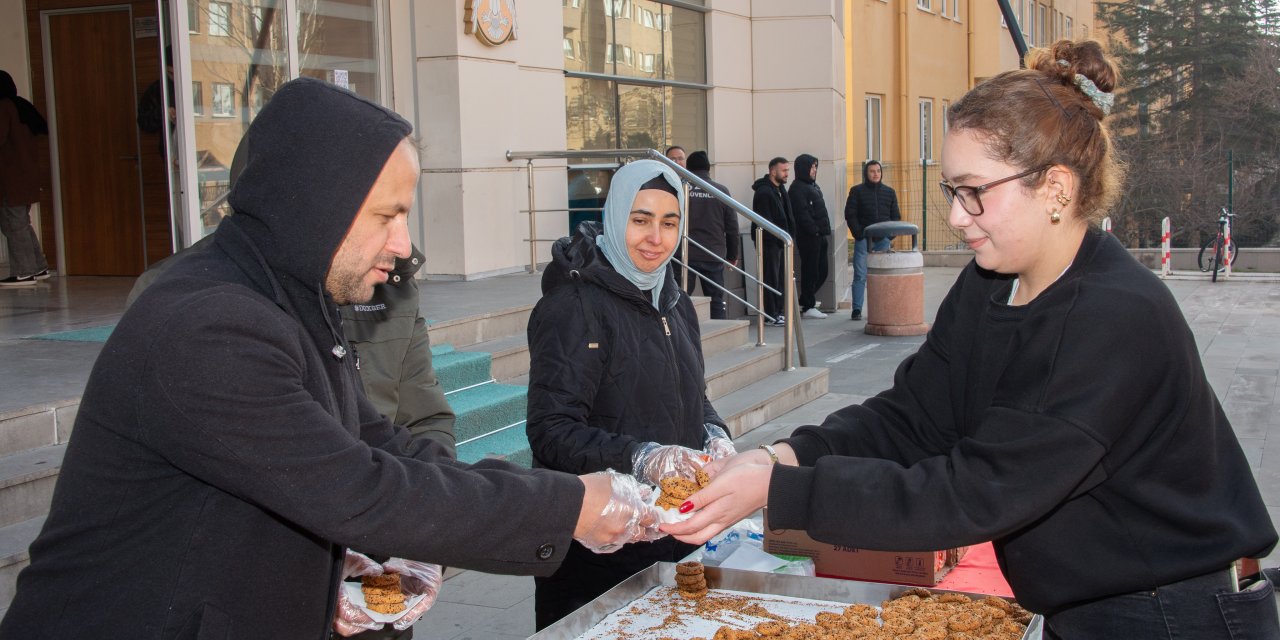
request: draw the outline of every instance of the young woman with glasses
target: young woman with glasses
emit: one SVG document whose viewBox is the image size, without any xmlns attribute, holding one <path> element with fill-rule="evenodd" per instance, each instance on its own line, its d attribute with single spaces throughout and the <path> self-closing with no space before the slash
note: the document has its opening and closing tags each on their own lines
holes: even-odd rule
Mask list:
<svg viewBox="0 0 1280 640">
<path fill-rule="evenodd" d="M 701 542 L 767 503 L 771 527 L 803 530 L 822 542 L 869 549 L 930 550 L 993 541 L 1002 570 L 1021 605 L 1046 617 L 1046 638 L 1215 639 L 1280 636 L 1270 581 L 1241 593 L 1230 569 L 1237 558 L 1267 556 L 1278 539 L 1245 456 L 1204 372 L 1192 333 L 1168 289 L 1097 224 L 1117 199 L 1123 178 L 1105 123 L 1117 83 L 1116 70 L 1096 42 L 1061 42 L 1029 53 L 1026 70 L 1006 72 L 974 88 L 950 109 L 942 157 L 942 189 L 950 204 L 949 221 L 976 255 L 949 292 L 924 345 L 900 365 L 891 388 L 768 447 L 711 464 L 715 480 L 684 505 L 692 519 L 661 528 L 684 541 Z"/>
</svg>

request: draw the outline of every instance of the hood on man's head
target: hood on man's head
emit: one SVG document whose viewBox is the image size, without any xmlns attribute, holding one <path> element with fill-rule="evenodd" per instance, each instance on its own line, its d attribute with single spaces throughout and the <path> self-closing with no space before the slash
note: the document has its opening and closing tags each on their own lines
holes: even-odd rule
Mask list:
<svg viewBox="0 0 1280 640">
<path fill-rule="evenodd" d="M 708 155 L 706 151 L 696 151 L 689 155 L 686 161 L 686 166 L 689 171 L 710 171 L 711 165 Z"/>
<path fill-rule="evenodd" d="M 874 183 L 869 179 L 868 171 L 872 165 L 878 166 L 883 171 L 883 166 L 878 160 L 869 160 L 863 164 L 862 171 L 862 180 L 864 184 L 873 185 L 879 185 L 879 181 Z M 883 180 L 883 173 L 882 176 L 881 180 Z"/>
<path fill-rule="evenodd" d="M 245 160 L 228 198 L 236 214 L 260 223 L 265 232 L 252 235 L 265 258 L 277 271 L 287 273 L 305 283 L 322 285 L 331 261 L 368 194 L 395 148 L 412 133 L 412 126 L 394 112 L 337 86 L 309 78 L 299 78 L 282 85 L 254 120 L 246 134 L 253 142 L 244 154 Z"/>
<path fill-rule="evenodd" d="M 819 164 L 818 158 L 809 154 L 801 154 L 795 158 L 793 175 L 797 181 L 813 182 L 809 175 L 811 167 Z"/>
</svg>

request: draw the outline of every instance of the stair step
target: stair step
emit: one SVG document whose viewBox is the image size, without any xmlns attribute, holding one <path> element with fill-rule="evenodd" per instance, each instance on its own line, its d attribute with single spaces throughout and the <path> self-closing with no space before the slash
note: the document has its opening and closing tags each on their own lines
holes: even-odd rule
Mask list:
<svg viewBox="0 0 1280 640">
<path fill-rule="evenodd" d="M 765 378 L 717 399 L 713 404 L 729 427 L 730 436 L 736 438 L 791 410 L 826 394 L 828 390 L 829 372 L 828 368 L 812 367 L 802 367 L 789 371 L 778 371 Z"/>
<path fill-rule="evenodd" d="M 78 399 L 42 403 L 7 412 L 0 413 L 0 456 L 6 456 L 38 448 L 67 442 L 78 409 Z"/>
<path fill-rule="evenodd" d="M 449 402 L 457 417 L 454 429 L 457 441 L 461 442 L 472 439 L 524 420 L 527 409 L 527 387 L 496 383 L 490 383 L 462 391 L 449 396 Z"/>
<path fill-rule="evenodd" d="M 735 391 L 780 371 L 783 364 L 783 347 L 779 345 L 770 345 L 759 347 L 752 345 L 742 345 L 731 350 L 705 358 L 705 376 L 708 398 L 714 401 Z"/>
<path fill-rule="evenodd" d="M 463 318 L 435 322 L 428 317 L 428 333 L 432 344 L 450 344 L 459 349 L 482 342 L 515 335 L 523 335 L 526 331 L 529 317 L 535 305 L 529 304 L 494 312 Z M 432 303 L 429 299 L 426 306 L 428 313 Z"/>
<path fill-rule="evenodd" d="M 499 381 L 504 381 L 528 372 L 530 359 L 526 332 L 519 334 L 490 340 L 461 348 L 460 351 L 469 352 L 482 352 L 489 353 L 491 358 L 490 373 L 492 378 Z"/>
<path fill-rule="evenodd" d="M 67 445 L 52 445 L 10 455 L 0 459 L 0 528 L 46 514 L 49 508 L 54 488 Z"/>
<path fill-rule="evenodd" d="M 451 346 L 447 351 L 438 352 L 432 347 L 432 366 L 446 394 L 487 382 L 492 379 L 490 372 L 491 357 L 488 352 L 455 351 Z M 451 404 L 453 398 L 449 397 Z"/>
<path fill-rule="evenodd" d="M 742 345 L 749 340 L 750 330 L 750 320 L 702 320 L 700 324 L 702 350 L 705 359 L 724 352 Z"/>
<path fill-rule="evenodd" d="M 7 609 L 15 596 L 17 574 L 29 564 L 28 548 L 40 531 L 45 521 L 45 516 L 39 516 L 0 528 L 0 618 Z"/>
<path fill-rule="evenodd" d="M 474 463 L 486 458 L 496 457 L 516 463 L 527 468 L 531 466 L 532 458 L 523 420 L 515 426 L 485 435 L 472 441 L 458 446 L 458 460 L 467 463 Z"/>
</svg>

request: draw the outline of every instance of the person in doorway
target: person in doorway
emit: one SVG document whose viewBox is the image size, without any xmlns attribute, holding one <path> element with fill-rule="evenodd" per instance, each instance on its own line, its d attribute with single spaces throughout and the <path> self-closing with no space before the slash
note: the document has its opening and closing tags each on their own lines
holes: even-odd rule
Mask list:
<svg viewBox="0 0 1280 640">
<path fill-rule="evenodd" d="M 671 160 L 682 167 L 687 168 L 687 154 L 685 149 L 680 146 L 670 146 L 665 151 L 664 155 Z"/>
<path fill-rule="evenodd" d="M 753 194 L 752 210 L 795 238 L 795 223 L 786 187 L 792 163 L 782 157 L 776 157 L 770 160 L 767 173 L 752 184 Z M 767 233 L 763 233 L 762 267 L 765 285 L 779 292 L 784 291 L 786 278 L 792 278 L 791 274 L 785 273 L 785 242 Z M 780 326 L 785 324 L 785 301 L 782 295 L 766 289 L 764 293 L 763 309 L 765 314 L 772 319 L 769 323 Z M 754 242 L 757 226 L 753 223 L 751 227 L 751 233 Z"/>
<path fill-rule="evenodd" d="M 831 232 L 831 224 L 824 197 L 816 180 L 819 162 L 817 158 L 808 154 L 801 154 L 795 160 L 796 180 L 788 194 L 796 223 L 796 245 L 801 265 L 799 304 L 802 318 L 825 319 L 828 315 L 819 310 L 820 303 L 816 298 L 817 292 L 827 280 L 830 260 L 829 243 Z"/>
<path fill-rule="evenodd" d="M 347 548 L 449 566 L 512 574 L 545 574 L 555 570 L 575 538 L 587 549 L 606 550 L 637 540 L 655 539 L 658 515 L 633 477 L 613 472 L 575 476 L 488 460 L 470 466 L 458 462 L 434 439 L 416 438 L 378 413 L 365 396 L 337 307 L 366 302 L 393 269 L 394 258 L 411 256 L 407 220 L 421 172 L 411 126 L 391 110 L 317 79 L 299 78 L 282 86 L 249 127 L 253 148 L 229 200 L 236 212 L 221 223 L 211 244 L 175 263 L 126 311 L 99 355 L 88 380 L 45 524 L 30 548 L 31 563 L 19 574 L 15 598 L 0 626 L 0 638 L 319 638 L 351 621 L 337 607 Z"/>
<path fill-rule="evenodd" d="M 725 319 L 727 315 L 724 288 L 724 266 L 726 262 L 737 266 L 739 250 L 739 232 L 737 214 L 731 207 L 697 186 L 691 186 L 689 193 L 688 214 L 688 235 L 690 240 L 701 245 L 705 250 L 690 244 L 688 263 L 691 269 L 686 285 L 687 293 L 692 296 L 698 282 L 702 281 L 702 294 L 711 297 L 710 318 L 715 319 Z M 731 195 L 727 187 L 710 179 L 711 164 L 706 151 L 696 151 L 688 157 L 687 168 L 695 175 L 707 181 L 726 195 Z"/>
<path fill-rule="evenodd" d="M 613 469 L 632 474 L 639 481 L 655 485 L 670 474 L 692 479 L 704 456 L 722 457 L 734 451 L 723 422 L 706 396 L 699 324 L 691 299 L 680 290 L 666 268 L 681 235 L 681 182 L 675 172 L 655 160 L 638 160 L 616 171 L 604 208 L 603 224 L 583 223 L 574 236 L 560 239 L 553 247 L 553 259 L 542 278 L 543 294 L 527 325 L 530 354 L 527 431 L 535 466 L 581 474 Z M 696 547 L 668 538 L 627 545 L 606 557 L 574 543 L 560 567 L 548 577 L 535 577 L 536 628 L 545 628 L 656 561 L 678 561 Z"/>
<path fill-rule="evenodd" d="M 854 272 L 851 292 L 852 304 L 851 320 L 861 320 L 865 297 L 867 266 L 867 255 L 869 251 L 883 252 L 890 248 L 889 238 L 878 238 L 873 242 L 867 238 L 864 231 L 866 227 L 876 223 L 901 220 L 896 191 L 883 183 L 883 167 L 878 160 L 870 160 L 863 165 L 863 183 L 853 186 L 849 191 L 844 211 L 845 220 L 854 239 L 854 255 L 853 260 Z"/>
<path fill-rule="evenodd" d="M 713 482 L 691 498 L 692 519 L 662 528 L 688 542 L 699 542 L 767 503 L 770 527 L 803 530 L 823 542 L 870 549 L 941 549 L 993 540 L 1001 569 L 1021 606 L 1044 615 L 1046 640 L 1280 638 L 1272 582 L 1263 578 L 1255 589 L 1237 593 L 1230 568 L 1238 558 L 1267 556 L 1278 537 L 1238 439 L 1206 377 L 1194 336 L 1169 289 L 1098 224 L 1120 195 L 1123 178 L 1105 121 L 1117 89 L 1117 69 L 1096 41 L 1063 41 L 1029 52 L 1024 69 L 1005 72 L 976 86 L 950 107 L 940 166 L 950 222 L 975 254 L 942 303 L 924 345 L 900 365 L 890 390 L 830 415 L 822 425 L 802 427 L 781 442 L 712 465 Z"/>
<path fill-rule="evenodd" d="M 175 105 L 174 70 L 171 45 L 166 45 L 163 50 L 164 78 L 153 81 L 144 92 L 138 104 L 137 121 L 139 129 L 145 133 L 171 135 L 175 129 L 177 115 Z M 164 141 L 162 138 L 159 143 L 162 153 L 164 149 Z"/>
<path fill-rule="evenodd" d="M 39 145 L 47 143 L 48 123 L 30 102 L 18 96 L 16 84 L 9 72 L 0 71 L 0 230 L 5 238 L 9 257 L 10 275 L 0 281 L 0 286 L 33 286 L 39 281 L 50 277 L 47 261 L 31 223 L 30 213 L 31 205 L 40 201 L 41 183 L 39 165 Z"/>
</svg>

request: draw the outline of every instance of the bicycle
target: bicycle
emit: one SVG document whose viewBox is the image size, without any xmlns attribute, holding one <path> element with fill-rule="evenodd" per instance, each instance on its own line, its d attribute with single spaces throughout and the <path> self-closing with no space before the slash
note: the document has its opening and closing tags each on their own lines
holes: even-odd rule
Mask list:
<svg viewBox="0 0 1280 640">
<path fill-rule="evenodd" d="M 1227 237 L 1227 227 L 1230 220 L 1238 214 L 1231 213 L 1227 207 L 1223 207 L 1219 216 L 1217 223 L 1218 228 L 1216 234 L 1208 239 L 1202 246 L 1198 255 L 1198 265 L 1201 272 L 1211 272 L 1211 281 L 1216 282 L 1218 273 L 1226 269 L 1229 264 L 1233 262 L 1238 254 L 1235 239 L 1231 238 L 1229 244 L 1225 242 Z"/>
</svg>

